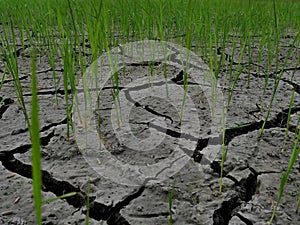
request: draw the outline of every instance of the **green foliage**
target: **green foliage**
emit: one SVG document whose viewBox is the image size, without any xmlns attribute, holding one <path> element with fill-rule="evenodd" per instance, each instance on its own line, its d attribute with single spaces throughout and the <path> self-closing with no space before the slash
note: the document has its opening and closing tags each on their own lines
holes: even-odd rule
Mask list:
<svg viewBox="0 0 300 225">
<path fill-rule="evenodd" d="M 280 203 L 280 201 L 283 195 L 285 185 L 286 185 L 289 175 L 298 157 L 300 152 L 300 148 L 298 144 L 299 143 L 300 135 L 300 130 L 299 128 L 298 133 L 294 141 L 293 149 L 291 157 L 289 162 L 288 167 L 281 180 L 281 181 L 278 194 L 278 198 L 270 220 L 270 223 L 272 223 L 276 213 L 276 211 Z M 299 117 L 300 119 L 300 116 Z M 297 207 L 298 209 L 298 206 Z"/>
<path fill-rule="evenodd" d="M 32 168 L 33 190 L 34 202 L 36 214 L 37 224 L 42 225 L 42 213 L 41 209 L 42 203 L 42 196 L 41 192 L 42 184 L 41 161 L 40 144 L 40 138 L 39 115 L 38 97 L 37 90 L 38 92 L 37 86 L 36 63 L 36 58 L 34 50 L 31 57 L 32 61 L 32 72 L 31 76 L 32 84 L 32 90 L 31 113 L 31 121 L 30 134 L 32 145 Z"/>
<path fill-rule="evenodd" d="M 5 59 L 4 74 L 0 82 L 0 90 L 6 77 L 12 78 L 18 102 L 22 110 L 31 135 L 32 147 L 33 181 L 35 205 L 38 224 L 41 220 L 41 164 L 40 155 L 36 63 L 37 58 L 35 53 L 41 45 L 45 50 L 52 70 L 53 86 L 57 94 L 60 80 L 56 76 L 55 67 L 57 57 L 63 59 L 63 84 L 68 122 L 67 136 L 70 137 L 72 123 L 71 118 L 74 95 L 76 97 L 76 85 L 77 75 L 83 77 L 86 66 L 96 60 L 102 52 L 120 44 L 143 39 L 157 39 L 174 42 L 198 53 L 210 67 L 218 80 L 220 71 L 226 68 L 228 72 L 226 79 L 230 81 L 227 107 L 229 107 L 239 77 L 244 70 L 242 59 L 247 59 L 248 73 L 248 86 L 250 86 L 250 63 L 252 55 L 252 43 L 258 41 L 258 60 L 259 64 L 266 56 L 265 84 L 262 98 L 265 94 L 270 80 L 272 65 L 276 64 L 276 73 L 279 68 L 279 48 L 280 38 L 291 31 L 300 31 L 300 3 L 295 1 L 262 1 L 250 0 L 245 4 L 241 4 L 240 0 L 102 0 L 66 0 L 62 1 L 54 0 L 12 0 L 8 1 L 0 1 L 0 19 L 3 31 L 0 37 L 0 53 Z M 18 46 L 25 46 L 26 39 L 30 39 L 31 47 L 35 49 L 32 55 L 32 93 L 31 118 L 28 115 L 23 95 L 23 89 L 19 76 L 18 59 L 17 52 Z M 259 135 L 262 135 L 276 96 L 277 90 L 292 51 L 292 46 L 299 44 L 299 32 L 291 44 L 282 69 L 276 74 L 275 85 L 264 122 Z M 299 149 L 295 144 L 289 165 L 280 185 L 278 205 L 291 169 L 299 153 Z M 231 58 L 238 58 L 238 72 L 234 74 L 233 60 L 226 62 L 224 52 L 218 57 L 217 48 L 224 50 L 228 44 L 232 44 Z M 116 105 L 120 105 L 119 94 L 119 74 L 115 73 L 113 78 L 113 95 Z M 220 185 L 222 191 L 222 175 L 228 149 L 224 144 L 225 121 L 223 121 L 222 167 Z M 180 117 L 182 119 L 188 86 L 188 74 L 184 72 L 184 91 Z M 172 224 L 172 191 L 170 191 L 169 200 L 170 219 L 168 224 Z M 290 103 L 288 118 L 289 123 L 295 95 L 294 91 Z M 119 126 L 122 120 L 120 108 L 115 107 L 120 118 Z M 91 57 L 87 57 L 87 43 L 89 44 Z M 70 193 L 56 198 L 64 198 L 74 195 Z M 241 49 L 238 56 L 234 55 L 239 45 Z M 299 133 L 295 133 L 295 140 L 298 144 Z M 259 41 L 253 38 L 256 34 L 260 36 Z M 268 49 L 267 56 L 263 54 L 264 48 Z M 289 127 L 287 123 L 285 143 Z M 262 65 L 257 65 L 258 73 Z M 86 89 L 88 84 L 84 83 L 84 89 Z M 58 99 L 56 94 L 56 104 L 58 104 Z M 88 93 L 84 96 L 88 99 Z M 272 219 L 277 208 L 277 204 Z"/>
<path fill-rule="evenodd" d="M 70 197 L 74 196 L 80 193 L 75 192 L 71 192 L 54 198 L 47 199 L 41 202 L 44 204 L 45 204 L 55 201 Z"/>
</svg>

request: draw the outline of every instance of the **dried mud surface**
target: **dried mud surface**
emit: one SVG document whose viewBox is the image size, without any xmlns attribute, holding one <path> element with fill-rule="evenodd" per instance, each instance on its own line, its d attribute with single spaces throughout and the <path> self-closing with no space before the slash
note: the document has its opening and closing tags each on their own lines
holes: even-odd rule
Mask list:
<svg viewBox="0 0 300 225">
<path fill-rule="evenodd" d="M 90 181 L 90 224 L 106 224 L 110 225 L 167 224 L 169 213 L 168 196 L 171 189 L 173 194 L 173 224 L 184 225 L 200 224 L 227 225 L 253 225 L 266 224 L 271 215 L 277 196 L 280 180 L 287 167 L 292 149 L 292 140 L 300 110 L 300 85 L 299 48 L 294 46 L 289 57 L 287 51 L 291 42 L 290 38 L 283 38 L 280 43 L 280 57 L 278 71 L 275 64 L 270 68 L 271 73 L 264 98 L 262 98 L 265 81 L 264 74 L 268 51 L 264 48 L 261 63 L 257 62 L 258 45 L 249 46 L 252 50 L 252 55 L 241 63 L 242 67 L 241 74 L 232 95 L 231 105 L 226 118 L 226 143 L 228 150 L 223 179 L 223 192 L 219 193 L 221 146 L 208 141 L 211 120 L 208 100 L 203 95 L 194 99 L 201 126 L 194 146 L 178 140 L 182 138 L 178 129 L 179 115 L 172 105 L 154 97 L 145 98 L 140 102 L 130 102 L 133 104 L 129 119 L 131 127 L 136 137 L 143 139 L 149 136 L 152 129 L 156 130 L 163 129 L 167 136 L 162 145 L 149 152 L 142 152 L 131 151 L 120 144 L 114 134 L 108 111 L 113 109 L 114 100 L 111 96 L 109 86 L 103 91 L 100 99 L 101 111 L 101 124 L 99 128 L 111 147 L 110 151 L 120 162 L 142 165 L 144 166 L 168 157 L 175 146 L 180 145 L 190 160 L 176 173 L 159 183 L 144 182 L 136 186 L 132 186 L 116 182 L 108 176 L 102 176 L 94 170 L 79 151 L 75 140 L 66 138 L 67 119 L 63 87 L 63 67 L 61 58 L 55 58 L 55 68 L 51 68 L 45 53 L 39 52 L 37 66 L 38 75 L 43 174 L 43 199 L 51 198 L 73 191 L 82 193 L 64 200 L 60 200 L 43 205 L 43 225 L 85 224 L 85 200 L 80 195 L 87 197 L 88 178 Z M 20 225 L 35 224 L 32 193 L 31 166 L 31 146 L 27 128 L 22 111 L 15 96 L 13 80 L 6 75 L 0 94 L 0 171 L 0 224 L 11 224 Z M 300 185 L 300 165 L 298 160 L 288 180 L 282 200 L 273 224 L 300 224 L 300 216 L 295 211 Z M 18 50 L 18 63 L 25 102 L 30 115 L 31 85 L 29 48 L 27 44 L 23 48 L 20 43 Z M 119 85 L 124 87 L 134 79 L 146 76 L 149 72 L 149 64 L 127 64 L 127 69 Z M 264 134 L 258 139 L 258 134 L 271 98 L 276 76 L 282 68 L 287 56 L 287 65 L 279 85 Z M 225 65 L 219 75 L 219 82 L 223 88 L 226 101 L 232 82 L 228 76 L 230 67 Z M 290 99 L 294 87 L 295 97 L 285 152 L 281 152 L 284 138 Z M 183 85 L 180 68 L 169 66 L 167 72 L 168 78 L 173 80 L 173 85 Z M 221 58 L 228 58 L 232 52 L 230 41 L 224 50 L 215 48 Z M 239 73 L 238 56 L 242 46 L 237 46 L 232 68 L 234 74 Z M 153 118 L 159 118 L 164 120 L 167 127 L 161 127 L 151 122 Z M 0 80 L 4 75 L 5 57 L 0 58 Z M 212 148 L 217 148 L 219 152 L 213 159 L 206 158 Z M 58 91 L 56 96 L 52 75 L 53 70 L 56 71 Z M 162 66 L 158 62 L 152 69 L 157 74 L 163 74 Z M 198 93 L 200 91 L 192 85 L 188 94 Z M 122 92 L 126 98 L 126 87 Z"/>
</svg>

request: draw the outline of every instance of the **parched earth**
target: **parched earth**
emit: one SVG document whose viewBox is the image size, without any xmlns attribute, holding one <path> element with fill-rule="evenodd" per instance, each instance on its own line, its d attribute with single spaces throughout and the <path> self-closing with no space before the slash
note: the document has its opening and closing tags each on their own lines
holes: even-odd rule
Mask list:
<svg viewBox="0 0 300 225">
<path fill-rule="evenodd" d="M 85 201 L 89 195 L 89 224 L 121 225 L 125 224 L 138 225 L 168 224 L 169 211 L 169 193 L 172 192 L 172 210 L 173 224 L 255 225 L 267 224 L 276 203 L 280 180 L 287 168 L 292 151 L 294 134 L 297 130 L 297 122 L 300 111 L 300 84 L 299 47 L 292 45 L 290 55 L 289 50 L 293 34 L 280 40 L 279 55 L 279 68 L 274 62 L 270 68 L 268 83 L 265 87 L 268 50 L 263 48 L 261 62 L 258 62 L 258 43 L 251 46 L 252 54 L 239 61 L 239 56 L 242 46 L 237 45 L 235 56 L 231 57 L 232 47 L 230 40 L 224 50 L 215 46 L 214 50 L 225 64 L 220 71 L 216 89 L 210 87 L 214 81 L 206 64 L 197 56 L 174 44 L 155 41 L 135 42 L 116 47 L 110 52 L 119 57 L 112 72 L 109 56 L 106 52 L 99 61 L 97 81 L 101 87 L 95 91 L 91 69 L 87 71 L 88 85 L 91 89 L 89 113 L 82 111 L 85 96 L 83 82 L 78 80 L 78 104 L 73 106 L 73 124 L 76 131 L 71 133 L 71 138 L 67 138 L 67 126 L 66 105 L 63 86 L 63 61 L 58 56 L 55 60 L 55 68 L 51 68 L 46 54 L 41 51 L 37 59 L 43 175 L 43 200 L 72 192 L 81 193 L 66 199 L 43 204 L 43 225 L 85 224 L 87 207 Z M 0 158 L 1 162 L 0 185 L 0 224 L 36 224 L 33 205 L 31 171 L 31 146 L 27 126 L 14 91 L 14 83 L 11 77 L 5 75 L 0 93 Z M 300 182 L 300 165 L 298 159 L 290 175 L 273 224 L 299 224 L 300 216 L 296 211 Z M 19 72 L 26 107 L 30 116 L 31 89 L 30 46 L 18 44 L 17 52 Z M 225 143 L 227 147 L 227 157 L 224 167 L 222 193 L 219 192 L 222 148 L 222 103 L 227 102 L 231 92 L 232 96 L 226 117 Z M 263 135 L 259 135 L 278 76 L 283 68 L 283 72 Z M 180 113 L 186 74 L 188 90 L 182 119 Z M 118 70 L 120 74 L 117 88 L 108 74 Z M 288 118 L 290 100 L 294 88 L 295 93 L 290 122 Z M 0 60 L 1 79 L 3 77 L 6 60 L 3 54 Z M 57 77 L 57 91 L 53 83 L 53 70 Z M 289 124 L 284 152 L 282 149 L 286 133 L 287 122 Z M 236 85 L 232 91 L 234 77 L 240 72 Z M 88 124 L 88 130 L 80 120 L 80 115 Z M 183 56 L 189 55 L 189 64 Z M 228 76 L 232 70 L 233 77 Z"/>
</svg>

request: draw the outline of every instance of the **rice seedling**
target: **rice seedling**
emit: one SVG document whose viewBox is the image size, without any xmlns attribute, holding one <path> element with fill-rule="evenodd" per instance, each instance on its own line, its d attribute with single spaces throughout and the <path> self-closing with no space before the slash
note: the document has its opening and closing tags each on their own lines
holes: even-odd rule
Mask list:
<svg viewBox="0 0 300 225">
<path fill-rule="evenodd" d="M 69 45 L 68 40 L 65 40 L 64 47 L 64 68 L 63 77 L 64 91 L 66 106 L 66 111 L 68 123 L 67 128 L 67 138 L 71 137 L 70 136 L 71 116 L 72 103 L 69 102 L 72 101 L 69 95 L 69 84 L 74 82 L 74 77 L 73 64 L 74 63 L 71 50 L 69 47 Z M 73 89 L 74 91 L 76 90 L 74 89 Z"/>
<path fill-rule="evenodd" d="M 227 103 L 227 109 L 229 108 L 231 100 L 233 93 L 233 92 L 238 81 L 239 77 L 240 76 L 242 72 L 241 63 L 242 59 L 246 44 L 246 41 L 245 41 L 242 48 L 239 58 L 237 69 L 237 71 L 235 76 L 233 80 L 233 83 L 229 91 Z"/>
<path fill-rule="evenodd" d="M 13 80 L 14 84 L 14 89 L 16 96 L 25 118 L 25 120 L 29 128 L 30 128 L 30 122 L 25 103 L 23 95 L 23 90 L 21 82 L 19 78 L 19 74 L 18 63 L 16 54 L 17 50 L 16 45 L 16 40 L 15 31 L 11 28 L 15 25 L 14 24 L 11 20 L 10 23 L 11 29 L 9 27 L 3 31 L 4 33 L 4 37 L 0 36 L 1 46 L 1 53 L 5 56 L 6 62 L 6 67 L 4 71 L 8 71 Z M 12 39 L 11 41 L 10 39 L 10 34 Z M 12 40 L 12 46 L 10 43 Z"/>
<path fill-rule="evenodd" d="M 284 69 L 286 68 L 289 56 L 290 56 L 292 49 L 290 46 L 288 50 L 287 56 L 285 59 L 283 66 L 278 75 L 276 71 L 275 83 L 273 91 L 269 105 L 266 116 L 265 117 L 264 123 L 263 123 L 262 127 L 259 132 L 259 136 L 261 136 L 263 133 L 265 126 L 270 114 L 272 106 L 273 106 L 273 102 L 275 98 L 279 84 L 280 83 L 282 78 L 284 74 Z M 293 46 L 298 38 L 298 37 L 300 33 L 298 32 L 293 41 L 292 47 Z"/>
<path fill-rule="evenodd" d="M 173 190 L 171 190 L 168 195 L 169 211 L 168 225 L 172 225 L 173 223 L 173 214 L 172 210 L 173 200 L 173 193 L 172 195 Z"/>
<path fill-rule="evenodd" d="M 41 192 L 42 184 L 41 161 L 41 154 L 40 137 L 39 114 L 38 96 L 36 66 L 36 59 L 35 50 L 33 50 L 31 58 L 32 60 L 32 72 L 31 76 L 32 90 L 31 113 L 31 126 L 29 130 L 32 144 L 32 169 L 33 187 L 33 191 L 34 203 L 36 215 L 37 224 L 40 225 L 42 224 L 42 213 L 41 209 L 42 203 L 42 196 Z"/>
<path fill-rule="evenodd" d="M 286 129 L 284 141 L 282 149 L 282 153 L 285 149 L 287 140 L 289 132 L 289 129 L 291 117 L 291 111 L 294 104 L 295 92 L 295 88 L 293 88 L 291 97 L 289 106 L 288 115 Z"/>
<path fill-rule="evenodd" d="M 48 199 L 42 201 L 43 204 L 45 204 L 55 201 L 70 197 L 80 194 L 78 195 L 82 194 L 78 192 L 71 192 L 60 196 Z M 83 195 L 82 197 L 84 197 Z"/>
<path fill-rule="evenodd" d="M 0 90 L 1 90 L 6 76 L 5 70 L 2 76 L 0 86 Z"/>
<path fill-rule="evenodd" d="M 278 199 L 274 208 L 272 215 L 270 219 L 270 223 L 272 223 L 274 219 L 277 209 L 280 203 L 280 201 L 283 195 L 285 185 L 286 185 L 289 175 L 298 157 L 300 152 L 300 148 L 298 144 L 299 143 L 300 135 L 300 129 L 298 129 L 298 134 L 294 136 L 296 137 L 294 141 L 292 154 L 289 162 L 288 167 L 281 180 L 281 181 L 278 193 Z M 297 206 L 296 211 L 298 207 L 299 206 Z M 300 115 L 299 118 L 300 120 Z"/>
</svg>

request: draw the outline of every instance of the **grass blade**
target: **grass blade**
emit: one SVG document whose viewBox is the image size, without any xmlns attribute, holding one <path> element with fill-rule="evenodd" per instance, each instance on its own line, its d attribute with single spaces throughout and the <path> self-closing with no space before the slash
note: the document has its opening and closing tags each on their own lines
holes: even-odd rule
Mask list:
<svg viewBox="0 0 300 225">
<path fill-rule="evenodd" d="M 35 63 L 36 57 L 34 52 L 31 57 L 32 61 L 32 90 L 31 113 L 31 122 L 30 133 L 32 145 L 32 169 L 33 189 L 34 203 L 36 215 L 37 224 L 40 225 L 42 224 L 42 211 L 41 213 L 42 199 L 41 190 L 42 184 L 41 163 L 40 144 L 39 117 L 38 94 L 37 84 L 36 65 L 36 61 Z"/>
<path fill-rule="evenodd" d="M 281 181 L 278 194 L 278 198 L 270 220 L 269 222 L 272 223 L 272 222 L 274 218 L 278 207 L 281 199 L 283 195 L 285 185 L 286 185 L 288 178 L 294 164 L 298 157 L 300 151 L 300 147 L 298 147 L 298 145 L 300 137 L 300 130 L 298 130 L 298 134 L 295 142 L 294 143 L 292 155 L 290 159 L 287 170 L 284 174 L 281 180 Z"/>
<path fill-rule="evenodd" d="M 66 194 L 53 198 L 52 198 L 42 201 L 43 204 L 49 203 L 54 201 L 70 197 L 74 196 L 78 194 L 77 192 L 71 192 Z"/>
</svg>

